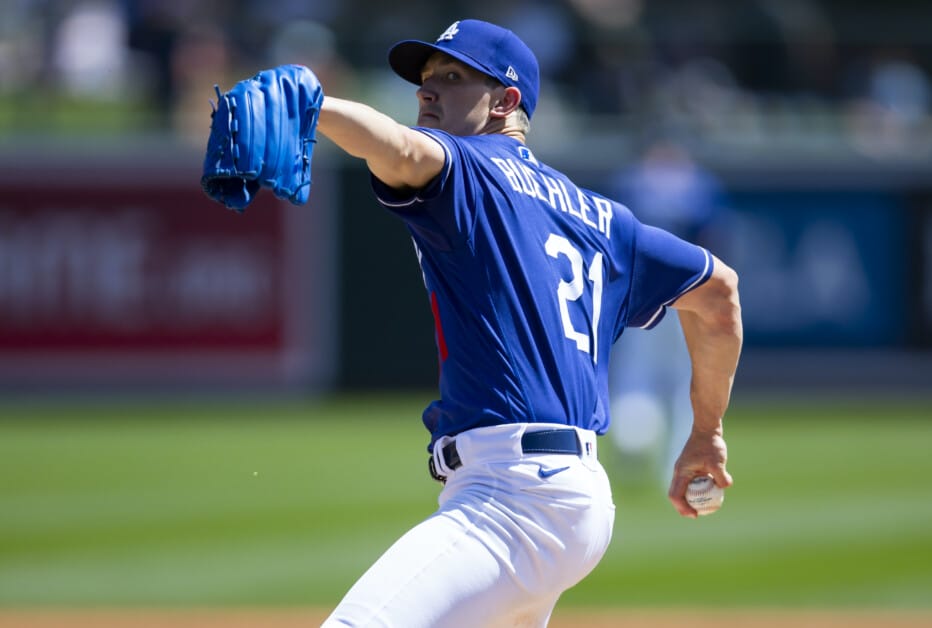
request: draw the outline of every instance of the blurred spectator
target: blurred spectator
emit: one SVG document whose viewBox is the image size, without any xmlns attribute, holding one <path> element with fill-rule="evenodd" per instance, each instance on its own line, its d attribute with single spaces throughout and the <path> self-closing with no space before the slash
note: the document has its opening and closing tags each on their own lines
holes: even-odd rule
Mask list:
<svg viewBox="0 0 932 628">
<path fill-rule="evenodd" d="M 353 74 L 351 68 L 344 62 L 337 49 L 336 35 L 330 28 L 320 22 L 309 20 L 295 20 L 281 25 L 272 35 L 268 44 L 268 63 L 269 67 L 284 64 L 300 64 L 311 68 L 320 81 L 325 93 L 346 95 L 352 88 Z"/>
<path fill-rule="evenodd" d="M 44 24 L 25 1 L 0 3 L 0 93 L 10 92 L 39 82 L 43 68 L 46 47 L 48 46 Z"/>
<path fill-rule="evenodd" d="M 172 69 L 172 56 L 185 16 L 176 3 L 154 0 L 127 0 L 128 42 L 136 57 L 138 70 L 142 75 L 139 86 L 148 101 L 155 104 L 155 112 L 161 125 L 168 126 L 169 115 L 176 97 L 176 87 Z"/>
<path fill-rule="evenodd" d="M 837 75 L 836 35 L 829 18 L 819 3 L 812 0 L 753 0 L 738 4 L 736 9 L 727 13 L 727 27 L 725 32 L 728 39 L 726 60 L 742 87 L 760 94 L 801 93 L 829 93 L 833 91 Z"/>
<path fill-rule="evenodd" d="M 754 105 L 749 95 L 739 87 L 729 68 L 713 57 L 696 57 L 688 60 L 656 82 L 650 111 L 644 114 L 652 123 L 701 139 L 718 134 L 735 135 L 744 131 L 738 121 Z"/>
<path fill-rule="evenodd" d="M 0 100 L 0 120 L 10 129 L 48 128 L 49 118 L 93 132 L 93 117 L 51 115 L 77 101 L 107 103 L 96 119 L 103 123 L 116 108 L 130 110 L 143 102 L 159 114 L 156 128 L 188 134 L 195 119 L 203 116 L 214 82 L 223 86 L 273 64 L 303 58 L 318 71 L 328 92 L 367 91 L 378 103 L 399 101 L 390 111 L 408 112 L 410 93 L 395 81 L 386 82 L 385 53 L 399 32 L 410 29 L 440 33 L 452 20 L 469 16 L 492 19 L 508 26 L 528 41 L 541 59 L 543 88 L 552 95 L 538 125 L 540 137 L 566 138 L 587 126 L 622 131 L 659 123 L 717 148 L 809 150 L 814 144 L 841 152 L 849 146 L 877 158 L 923 155 L 930 149 L 930 51 L 923 26 L 932 16 L 932 8 L 917 2 L 878 7 L 808 0 L 751 0 L 741 3 L 678 3 L 629 0 L 452 0 L 442 3 L 425 0 L 406 1 L 403 11 L 377 0 L 40 0 L 0 1 Z M 151 122 L 151 116 L 130 117 L 130 124 Z M 880 49 L 895 41 L 897 50 Z M 57 94 L 70 96 L 57 103 Z"/>
<path fill-rule="evenodd" d="M 874 157 L 892 157 L 914 155 L 919 151 L 928 155 L 932 148 L 926 138 L 931 130 L 929 119 L 932 88 L 927 75 L 906 50 L 891 50 L 879 49 L 873 53 L 867 66 L 854 80 L 854 94 L 846 107 L 845 122 L 851 143 L 859 152 Z"/>
<path fill-rule="evenodd" d="M 125 16 L 117 3 L 103 0 L 94 0 L 75 4 L 57 27 L 54 45 L 54 66 L 63 87 L 71 94 L 96 100 L 112 100 L 124 96 L 128 65 L 127 32 Z"/>
<path fill-rule="evenodd" d="M 651 35 L 642 21 L 644 8 L 642 0 L 568 0 L 580 19 L 580 45 L 573 74 L 569 79 L 573 86 L 573 102 L 577 109 L 596 114 L 638 113 L 645 98 L 650 96 L 652 82 L 663 75 L 662 68 L 658 68 Z"/>
<path fill-rule="evenodd" d="M 210 99 L 216 100 L 214 85 L 219 85 L 222 92 L 228 90 L 239 80 L 246 77 L 240 76 L 232 64 L 230 45 L 226 32 L 208 23 L 190 25 L 180 33 L 171 55 L 171 74 L 174 87 L 174 99 L 172 103 L 173 127 L 178 136 L 199 146 L 205 145 L 209 132 Z"/>
<path fill-rule="evenodd" d="M 676 311 L 670 307 L 661 322 L 651 330 L 627 328 L 614 346 L 610 374 L 611 415 L 614 428 L 609 432 L 615 445 L 622 451 L 627 481 L 637 483 L 657 480 L 665 487 L 671 478 L 672 467 L 689 434 L 692 418 L 689 393 L 691 372 L 689 355 Z M 709 246 L 710 231 L 722 208 L 722 193 L 718 181 L 694 161 L 683 145 L 662 137 L 649 144 L 636 164 L 618 174 L 616 199 L 627 205 L 641 222 L 664 229 L 692 242 Z"/>
</svg>

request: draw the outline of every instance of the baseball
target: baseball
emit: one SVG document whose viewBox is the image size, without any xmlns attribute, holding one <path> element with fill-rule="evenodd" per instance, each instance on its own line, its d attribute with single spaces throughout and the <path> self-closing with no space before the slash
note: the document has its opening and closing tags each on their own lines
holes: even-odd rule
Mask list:
<svg viewBox="0 0 932 628">
<path fill-rule="evenodd" d="M 712 513 L 719 509 L 723 502 L 724 498 L 724 489 L 716 485 L 710 476 L 700 476 L 695 478 L 689 483 L 686 494 L 686 499 L 690 506 L 696 510 L 699 515 L 707 515 Z"/>
</svg>

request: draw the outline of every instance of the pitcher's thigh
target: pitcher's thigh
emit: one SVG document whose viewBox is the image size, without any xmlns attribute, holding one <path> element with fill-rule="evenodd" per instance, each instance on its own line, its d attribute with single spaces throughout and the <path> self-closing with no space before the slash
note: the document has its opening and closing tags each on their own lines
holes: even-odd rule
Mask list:
<svg viewBox="0 0 932 628">
<path fill-rule="evenodd" d="M 516 586 L 511 574 L 512 566 L 504 564 L 488 549 L 489 541 L 481 536 L 486 533 L 467 522 L 461 522 L 448 515 L 437 514 L 418 525 L 398 540 L 355 584 L 324 625 L 328 628 L 338 626 L 373 626 L 403 628 L 489 627 L 501 625 L 518 626 L 544 626 L 558 596 L 533 599 L 525 589 Z"/>
</svg>

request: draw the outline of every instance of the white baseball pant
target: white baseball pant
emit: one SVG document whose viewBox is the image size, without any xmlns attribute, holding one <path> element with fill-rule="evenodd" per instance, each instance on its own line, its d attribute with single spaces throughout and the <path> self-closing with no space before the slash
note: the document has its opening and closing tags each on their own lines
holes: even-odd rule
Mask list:
<svg viewBox="0 0 932 628">
<path fill-rule="evenodd" d="M 454 439 L 463 466 L 451 472 L 435 452 L 435 465 L 449 476 L 439 498 L 439 510 L 401 537 L 357 582 L 325 622 L 323 628 L 374 626 L 390 628 L 418 628 L 545 627 L 560 595 L 585 577 L 603 557 L 611 538 L 615 510 L 608 478 L 597 457 L 595 432 L 577 428 L 582 455 L 523 453 L 520 440 L 524 432 L 568 427 L 560 424 L 502 424 L 463 432 Z M 442 438 L 434 447 L 437 453 L 448 440 Z"/>
</svg>

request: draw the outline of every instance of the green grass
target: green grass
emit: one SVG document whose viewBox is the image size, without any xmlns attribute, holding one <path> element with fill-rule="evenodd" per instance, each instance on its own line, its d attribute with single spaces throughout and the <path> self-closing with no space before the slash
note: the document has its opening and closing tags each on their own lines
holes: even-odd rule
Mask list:
<svg viewBox="0 0 932 628">
<path fill-rule="evenodd" d="M 607 557 L 586 584 L 567 594 L 566 602 L 597 603 L 606 598 L 625 604 L 670 605 L 711 605 L 930 607 L 932 600 L 932 468 L 932 412 L 926 406 L 878 404 L 792 405 L 757 407 L 739 405 L 729 414 L 726 434 L 729 444 L 729 468 L 736 482 L 719 514 L 693 521 L 668 516 L 662 495 L 617 495 L 616 537 Z"/>
<path fill-rule="evenodd" d="M 79 138 L 106 136 L 112 138 L 128 132 L 158 128 L 160 121 L 158 113 L 152 105 L 137 98 L 95 98 L 71 96 L 55 90 L 0 92 L 0 137 L 12 133 L 27 133 L 54 134 L 58 140 L 64 137 Z M 208 108 L 205 117 L 210 113 Z"/>
<path fill-rule="evenodd" d="M 332 605 L 393 540 L 434 509 L 438 486 L 426 475 L 426 435 L 418 419 L 428 394 L 391 397 L 364 396 L 315 402 L 244 400 L 225 402 L 139 401 L 0 404 L 0 606 L 177 606 Z M 678 518 L 659 486 L 646 489 L 627 485 L 618 454 L 603 443 L 600 454 L 615 482 L 618 511 L 613 545 L 595 573 L 564 596 L 564 605 L 838 607 L 932 608 L 932 407 L 923 403 L 871 403 L 736 403 L 728 417 L 729 467 L 736 481 L 721 512 L 695 521 Z"/>
</svg>

